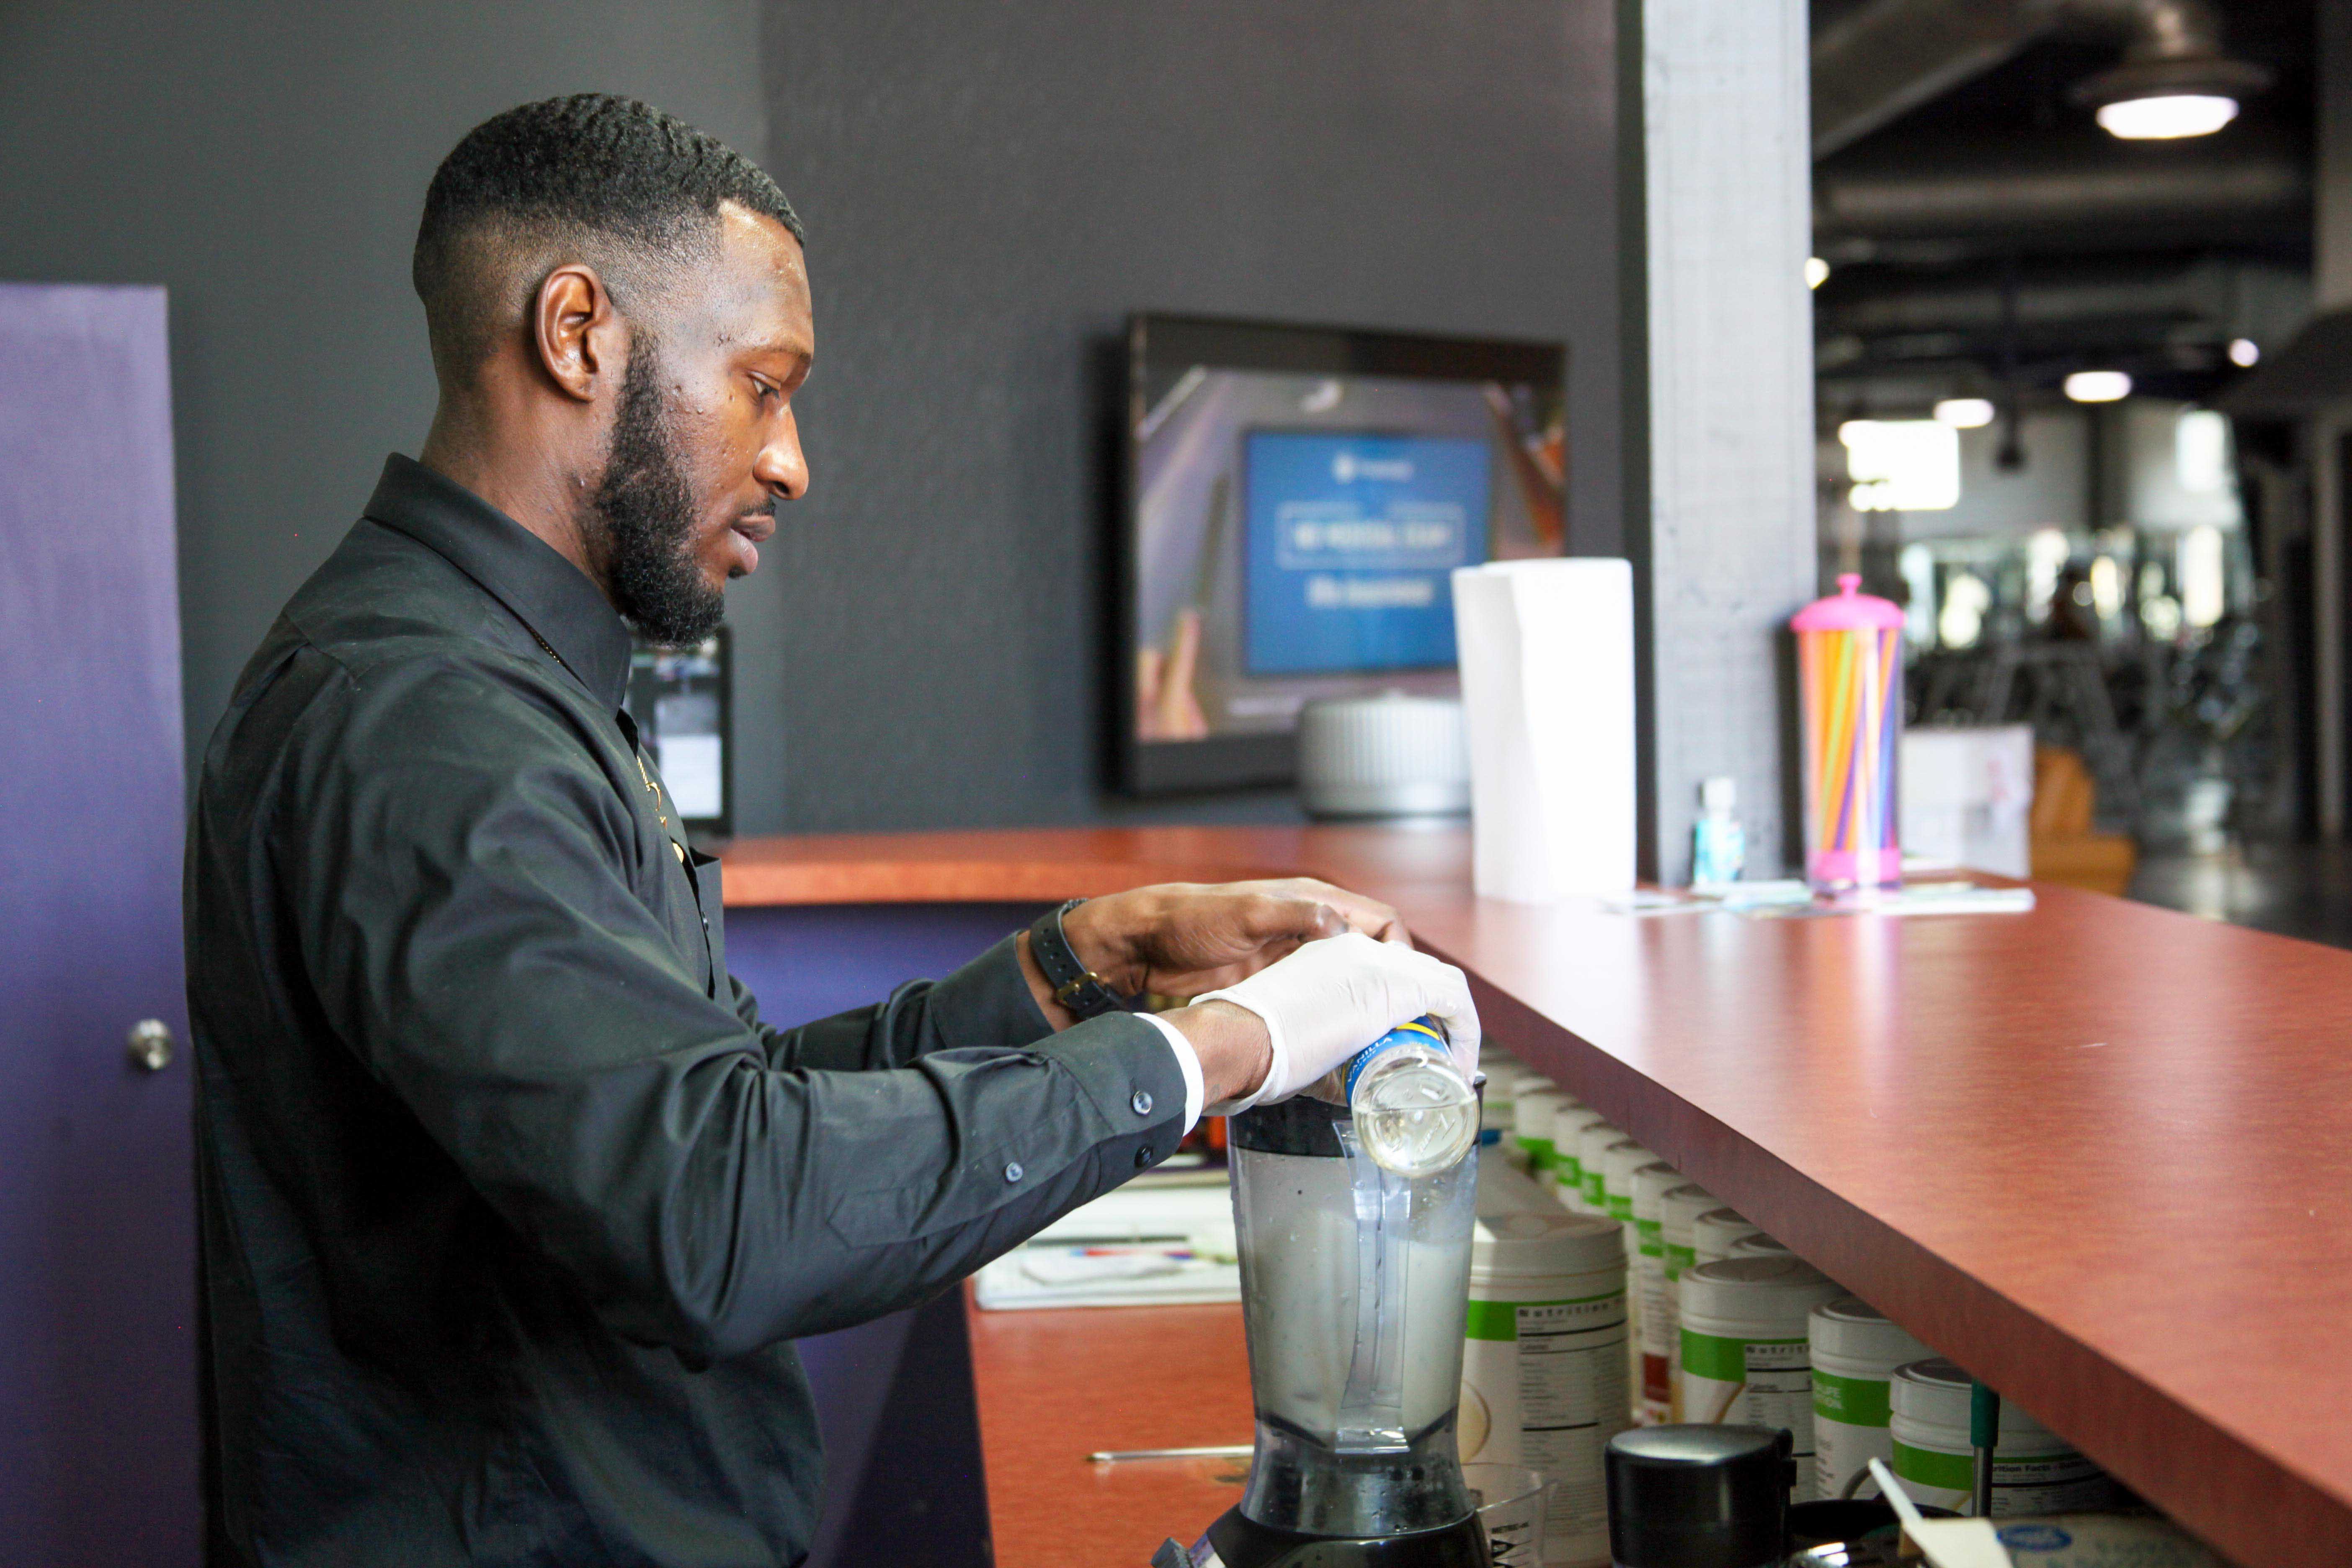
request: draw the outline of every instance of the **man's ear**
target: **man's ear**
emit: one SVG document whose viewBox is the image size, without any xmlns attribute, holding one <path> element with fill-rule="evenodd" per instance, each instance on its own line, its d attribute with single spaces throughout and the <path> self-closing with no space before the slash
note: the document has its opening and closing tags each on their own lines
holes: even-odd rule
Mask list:
<svg viewBox="0 0 2352 1568">
<path fill-rule="evenodd" d="M 584 263 L 569 263 L 552 270 L 536 292 L 531 322 L 534 350 L 541 368 L 562 394 L 583 403 L 595 399 L 607 368 L 617 369 L 625 363 L 626 331 L 598 273 Z"/>
</svg>

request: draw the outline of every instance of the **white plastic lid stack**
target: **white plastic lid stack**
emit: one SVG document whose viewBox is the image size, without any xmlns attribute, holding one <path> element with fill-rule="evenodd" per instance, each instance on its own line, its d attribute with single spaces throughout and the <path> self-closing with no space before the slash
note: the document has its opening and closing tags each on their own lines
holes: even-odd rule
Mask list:
<svg viewBox="0 0 2352 1568">
<path fill-rule="evenodd" d="M 1820 1271 L 1794 1258 L 1749 1257 L 1702 1264 L 1683 1274 L 1681 1309 L 1684 1322 L 1759 1323 L 1787 1321 L 1801 1323 L 1812 1307 L 1846 1293 Z"/>
<path fill-rule="evenodd" d="M 1625 1261 L 1619 1230 L 1599 1216 L 1570 1214 L 1551 1205 L 1546 1211 L 1480 1216 L 1473 1230 L 1471 1268 L 1475 1283 L 1601 1272 L 1622 1268 Z"/>
<path fill-rule="evenodd" d="M 1693 1246 L 1696 1262 L 1702 1264 L 1720 1260 L 1727 1256 L 1732 1244 L 1744 1237 L 1762 1234 L 1761 1229 L 1729 1207 L 1708 1210 L 1695 1218 L 1692 1225 Z"/>
<path fill-rule="evenodd" d="M 1948 1359 L 1935 1358 L 1906 1363 L 1895 1371 L 1889 1395 L 1894 1415 L 1919 1426 L 1949 1428 L 1962 1434 L 1959 1447 L 1966 1447 L 1971 1415 L 1971 1378 L 1968 1373 Z M 2001 1400 L 1998 1447 L 2004 1457 L 2011 1451 L 2032 1453 L 2072 1449 L 2072 1446 L 2063 1437 L 2045 1427 L 2012 1400 Z"/>
<path fill-rule="evenodd" d="M 1583 1199 L 1583 1134 L 1595 1125 L 1605 1125 L 1605 1119 L 1589 1107 L 1573 1103 L 1564 1106 L 1556 1113 L 1554 1139 L 1555 1149 L 1553 1173 L 1560 1202 L 1574 1212 L 1590 1212 Z"/>
<path fill-rule="evenodd" d="M 1547 1148 L 1551 1142 L 1553 1120 L 1559 1109 L 1569 1103 L 1569 1097 L 1555 1087 L 1522 1088 L 1514 1099 L 1514 1131 L 1522 1146 L 1538 1142 Z"/>
<path fill-rule="evenodd" d="M 1679 1171 L 1660 1160 L 1637 1168 L 1633 1175 L 1633 1212 L 1637 1223 L 1654 1222 L 1664 1226 L 1664 1200 L 1665 1194 L 1687 1184 Z"/>
<path fill-rule="evenodd" d="M 1624 1233 L 1623 1245 L 1631 1271 L 1637 1268 L 1639 1249 L 1632 1207 L 1633 1173 L 1658 1161 L 1655 1154 L 1634 1139 L 1623 1138 L 1611 1143 L 1602 1154 L 1605 1217 L 1620 1225 Z M 1629 1377 L 1628 1389 L 1633 1415 L 1642 1419 L 1643 1363 L 1645 1310 L 1644 1295 L 1638 1288 L 1628 1291 L 1627 1310 L 1630 1331 L 1626 1344 Z"/>
<path fill-rule="evenodd" d="M 1603 1120 L 1588 1125 L 1580 1136 L 1580 1162 L 1587 1211 L 1597 1213 L 1605 1213 L 1605 1183 L 1604 1156 L 1608 1147 L 1626 1137 L 1622 1131 Z"/>
<path fill-rule="evenodd" d="M 1814 1356 L 1849 1363 L 1892 1369 L 1910 1363 L 1933 1359 L 1913 1336 L 1857 1297 L 1847 1296 L 1814 1308 L 1810 1320 L 1810 1342 Z"/>
<path fill-rule="evenodd" d="M 1679 1269 L 1696 1260 L 1691 1255 L 1694 1247 L 1693 1226 L 1699 1215 L 1722 1206 L 1712 1194 L 1696 1183 L 1687 1183 L 1666 1191 L 1660 1199 L 1662 1231 L 1671 1267 Z"/>
<path fill-rule="evenodd" d="M 1610 1216 L 1625 1223 L 1632 1222 L 1633 1178 L 1635 1172 L 1645 1166 L 1658 1162 L 1658 1156 L 1637 1141 L 1630 1138 L 1621 1138 L 1609 1145 L 1603 1152 L 1604 1191 L 1608 1200 Z"/>
</svg>

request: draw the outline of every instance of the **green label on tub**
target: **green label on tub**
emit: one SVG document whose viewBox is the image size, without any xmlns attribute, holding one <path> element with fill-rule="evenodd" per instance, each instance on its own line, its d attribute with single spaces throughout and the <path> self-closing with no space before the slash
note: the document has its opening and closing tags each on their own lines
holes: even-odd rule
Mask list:
<svg viewBox="0 0 2352 1568">
<path fill-rule="evenodd" d="M 1581 1182 L 1586 1201 L 1598 1212 L 1605 1208 L 1604 1172 L 1598 1165 L 1582 1168 Z"/>
<path fill-rule="evenodd" d="M 1664 1246 L 1664 1268 L 1668 1279 L 1676 1280 L 1684 1273 L 1696 1266 L 1695 1247 L 1668 1243 Z"/>
<path fill-rule="evenodd" d="M 1553 1171 L 1559 1186 L 1580 1190 L 1584 1182 L 1580 1159 L 1575 1154 L 1555 1150 Z"/>
<path fill-rule="evenodd" d="M 1608 1194 L 1605 1199 L 1607 1215 L 1622 1224 L 1629 1224 L 1633 1222 L 1631 1194 Z"/>
<path fill-rule="evenodd" d="M 1685 1373 L 1733 1384 L 1744 1383 L 1746 1376 L 1745 1340 L 1702 1334 L 1685 1327 L 1682 1331 L 1682 1364 Z"/>
<path fill-rule="evenodd" d="M 1528 1155 L 1531 1167 L 1538 1170 L 1549 1170 L 1556 1158 L 1555 1143 L 1551 1139 L 1533 1137 L 1521 1137 L 1518 1141 Z"/>
<path fill-rule="evenodd" d="M 1468 1301 L 1465 1322 L 1465 1337 L 1473 1340 L 1509 1342 L 1517 1339 L 1517 1303 L 1473 1300 Z"/>
<path fill-rule="evenodd" d="M 1805 1339 L 1763 1340 L 1723 1337 L 1698 1332 L 1685 1326 L 1681 1331 L 1682 1368 L 1686 1374 L 1735 1384 L 1749 1382 L 1749 1351 L 1757 1352 L 1759 1366 L 1779 1370 L 1792 1368 L 1801 1372 L 1806 1367 Z"/>
<path fill-rule="evenodd" d="M 1972 1492 L 1974 1483 L 1974 1462 L 1971 1455 L 1946 1453 L 1918 1448 L 1897 1440 L 1893 1443 L 1893 1468 L 1899 1479 L 1926 1486 L 1964 1493 Z"/>
<path fill-rule="evenodd" d="M 1662 1222 L 1658 1220 L 1643 1220 L 1636 1218 L 1635 1223 L 1639 1253 L 1644 1257 L 1664 1258 Z"/>
<path fill-rule="evenodd" d="M 1816 1365 L 1812 1373 L 1814 1410 L 1821 1417 L 1855 1426 L 1887 1427 L 1891 1421 L 1889 1381 L 1850 1378 L 1824 1372 Z"/>
</svg>

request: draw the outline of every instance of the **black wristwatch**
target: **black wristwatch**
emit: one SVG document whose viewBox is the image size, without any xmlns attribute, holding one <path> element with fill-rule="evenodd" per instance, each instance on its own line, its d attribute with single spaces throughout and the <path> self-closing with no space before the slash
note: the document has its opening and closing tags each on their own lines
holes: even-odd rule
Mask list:
<svg viewBox="0 0 2352 1568">
<path fill-rule="evenodd" d="M 1101 976 L 1086 968 L 1070 945 L 1062 924 L 1066 914 L 1087 900 L 1074 898 L 1041 915 L 1029 929 L 1031 952 L 1053 990 L 1054 1001 L 1081 1020 L 1113 1012 L 1134 1011 L 1135 999 L 1121 995 Z"/>
</svg>

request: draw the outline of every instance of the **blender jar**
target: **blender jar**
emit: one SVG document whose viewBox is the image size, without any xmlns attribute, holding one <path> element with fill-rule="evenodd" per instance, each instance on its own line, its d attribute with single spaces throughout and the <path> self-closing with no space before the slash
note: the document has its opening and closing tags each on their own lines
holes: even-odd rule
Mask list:
<svg viewBox="0 0 2352 1568">
<path fill-rule="evenodd" d="M 1475 1149 L 1450 1170 L 1410 1179 L 1381 1168 L 1357 1146 L 1348 1109 L 1304 1096 L 1234 1117 L 1230 1128 L 1233 1192 L 1256 1427 L 1254 1460 L 1240 1513 L 1256 1523 L 1310 1535 L 1370 1539 L 1444 1527 L 1468 1517 L 1474 1504 L 1461 1474 L 1455 1439 L 1477 1158 Z"/>
</svg>

